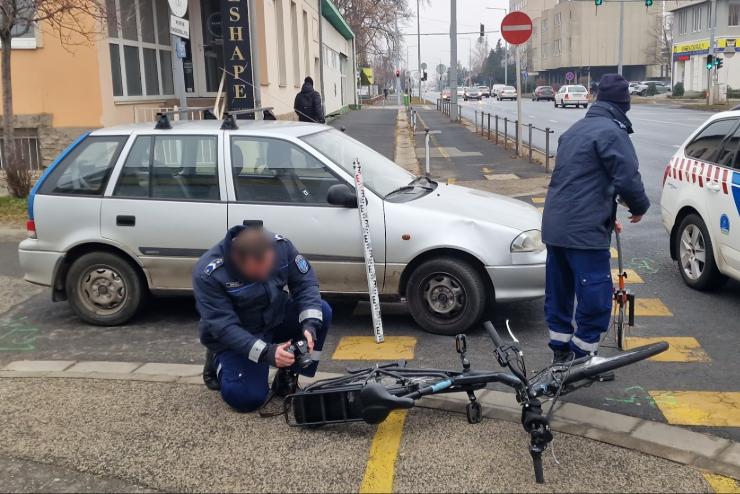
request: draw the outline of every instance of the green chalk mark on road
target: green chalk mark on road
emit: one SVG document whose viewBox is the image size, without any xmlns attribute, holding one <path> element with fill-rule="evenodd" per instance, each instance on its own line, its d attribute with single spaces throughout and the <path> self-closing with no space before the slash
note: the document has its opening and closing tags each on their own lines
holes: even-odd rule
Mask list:
<svg viewBox="0 0 740 494">
<path fill-rule="evenodd" d="M 15 352 L 32 351 L 36 349 L 35 344 L 39 328 L 26 326 L 18 322 L 5 322 L 0 324 L 0 351 L 11 352 Z"/>
<path fill-rule="evenodd" d="M 613 403 L 632 405 L 640 407 L 644 405 L 655 408 L 656 404 L 654 399 L 650 395 L 642 386 L 631 386 L 624 389 L 624 398 L 619 398 L 605 397 L 606 405 Z"/>
</svg>

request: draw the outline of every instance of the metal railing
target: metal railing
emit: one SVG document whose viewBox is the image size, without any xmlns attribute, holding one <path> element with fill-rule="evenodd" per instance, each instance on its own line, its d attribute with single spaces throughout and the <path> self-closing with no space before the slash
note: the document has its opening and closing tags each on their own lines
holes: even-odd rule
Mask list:
<svg viewBox="0 0 740 494">
<path fill-rule="evenodd" d="M 42 159 L 39 140 L 37 136 L 30 135 L 18 136 L 14 137 L 16 156 L 32 170 L 41 170 L 43 164 Z M 3 156 L 3 150 L 0 144 L 0 169 L 4 169 Z"/>
<path fill-rule="evenodd" d="M 450 100 L 437 99 L 437 109 L 446 115 L 451 117 L 451 109 L 452 105 Z M 457 105 L 457 121 L 462 121 L 462 107 L 459 105 Z"/>
<path fill-rule="evenodd" d="M 533 153 L 538 153 L 543 155 L 545 171 L 550 172 L 550 162 L 554 157 L 550 151 L 550 136 L 555 132 L 548 127 L 542 128 L 536 127 L 531 123 L 519 125 L 516 119 L 511 119 L 487 112 L 475 110 L 475 131 L 489 140 L 493 140 L 498 145 L 502 140 L 505 149 L 512 145 L 517 156 L 521 156 L 519 146 L 520 139 L 518 134 L 521 127 L 526 134 L 526 140 L 523 134 L 521 141 L 522 147 L 526 150 L 529 163 L 533 162 Z M 544 149 L 532 144 L 533 131 L 543 132 L 545 142 Z M 513 125 L 513 135 L 508 131 Z"/>
</svg>

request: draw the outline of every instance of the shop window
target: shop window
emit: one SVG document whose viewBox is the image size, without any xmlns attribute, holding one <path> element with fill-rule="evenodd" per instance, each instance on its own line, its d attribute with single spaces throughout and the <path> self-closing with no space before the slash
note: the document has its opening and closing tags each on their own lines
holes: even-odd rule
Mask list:
<svg viewBox="0 0 740 494">
<path fill-rule="evenodd" d="M 114 97 L 130 98 L 168 96 L 173 95 L 174 91 L 172 79 L 172 57 L 169 32 L 169 15 L 167 0 L 106 0 L 108 15 L 107 21 L 113 92 Z"/>
</svg>

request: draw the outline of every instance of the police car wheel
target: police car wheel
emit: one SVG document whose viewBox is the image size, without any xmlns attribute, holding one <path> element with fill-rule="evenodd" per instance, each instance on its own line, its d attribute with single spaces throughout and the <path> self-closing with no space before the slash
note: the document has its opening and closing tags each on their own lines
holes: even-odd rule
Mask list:
<svg viewBox="0 0 740 494">
<path fill-rule="evenodd" d="M 467 262 L 452 258 L 438 258 L 425 261 L 413 271 L 407 283 L 406 296 L 412 317 L 425 331 L 435 334 L 452 335 L 463 333 L 480 320 L 486 307 L 486 298 L 487 288 L 480 274 Z"/>
<path fill-rule="evenodd" d="M 726 281 L 726 277 L 719 271 L 714 258 L 711 238 L 703 220 L 699 215 L 691 214 L 682 219 L 674 239 L 679 271 L 684 281 L 688 286 L 700 290 L 710 290 L 719 287 Z"/>
<path fill-rule="evenodd" d="M 106 252 L 93 252 L 84 255 L 75 260 L 70 267 L 66 277 L 66 291 L 70 304 L 77 315 L 86 322 L 96 325 L 111 326 L 125 323 L 136 314 L 143 300 L 143 287 L 141 278 L 132 265 L 117 255 Z"/>
</svg>

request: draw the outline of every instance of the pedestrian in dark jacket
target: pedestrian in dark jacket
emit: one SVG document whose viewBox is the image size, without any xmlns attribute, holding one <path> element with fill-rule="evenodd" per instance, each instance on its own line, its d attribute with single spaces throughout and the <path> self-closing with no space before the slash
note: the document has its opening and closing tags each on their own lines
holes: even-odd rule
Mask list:
<svg viewBox="0 0 740 494">
<path fill-rule="evenodd" d="M 304 83 L 300 92 L 296 95 L 294 103 L 294 109 L 298 117 L 299 121 L 308 122 L 325 123 L 321 97 L 320 93 L 314 89 L 313 79 L 309 76 L 304 79 Z"/>
<path fill-rule="evenodd" d="M 613 228 L 622 226 L 615 223 L 617 195 L 627 205 L 631 214 L 629 222 L 638 223 L 651 205 L 645 193 L 638 167 L 638 160 L 629 136 L 634 131 L 626 114 L 630 107 L 628 83 L 621 75 L 609 74 L 602 77 L 598 87 L 597 99 L 584 118 L 573 125 L 560 137 L 556 162 L 544 207 L 542 231 L 543 240 L 547 247 L 545 312 L 555 361 L 566 361 L 575 353 L 575 358 L 596 353 L 601 335 L 608 329 L 612 303 L 612 286 L 609 249 Z M 578 301 L 575 310 L 575 332 L 572 323 L 574 317 L 574 298 Z"/>
</svg>

